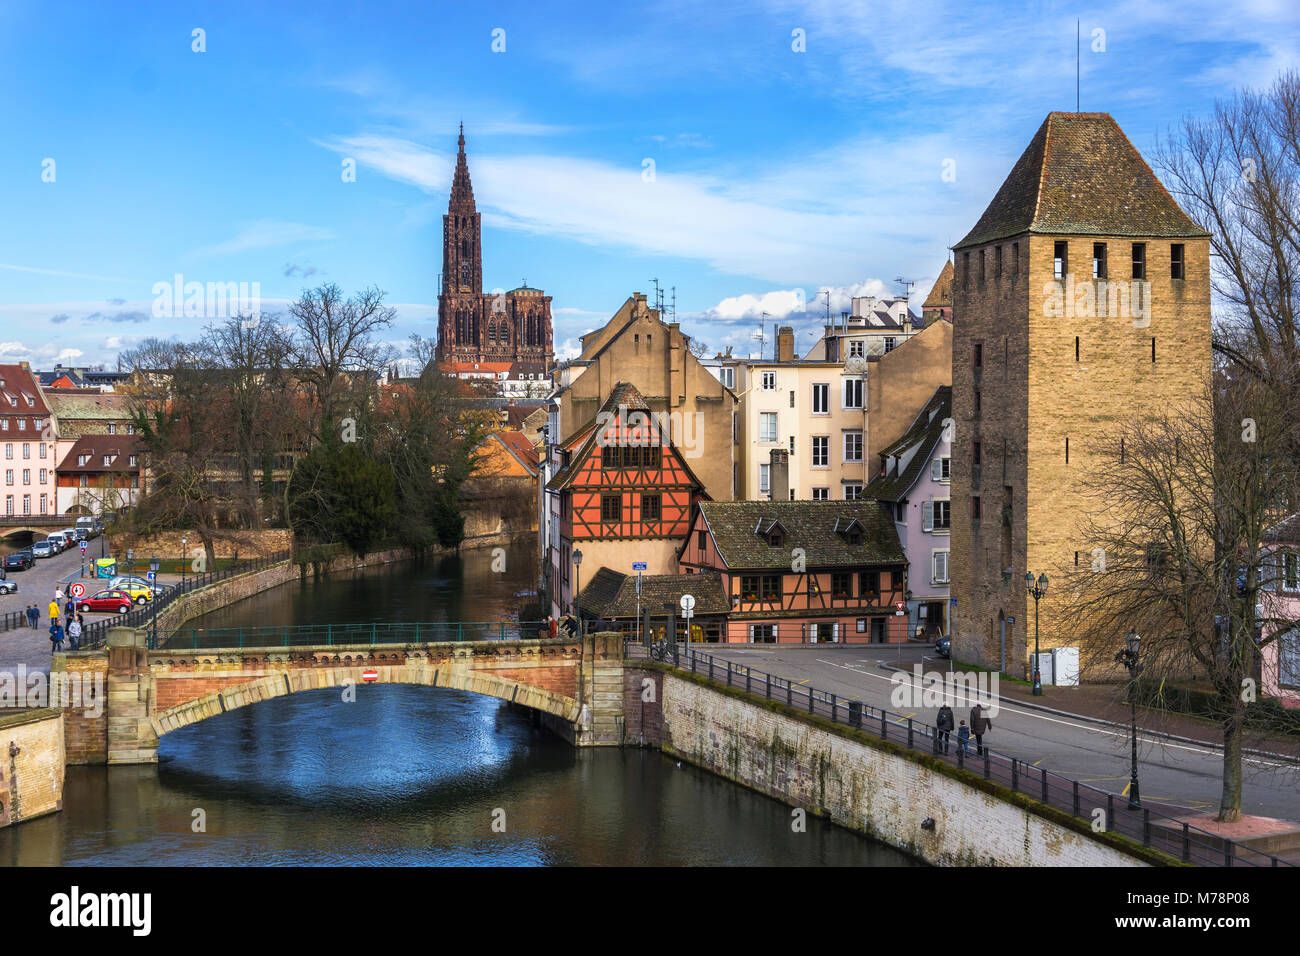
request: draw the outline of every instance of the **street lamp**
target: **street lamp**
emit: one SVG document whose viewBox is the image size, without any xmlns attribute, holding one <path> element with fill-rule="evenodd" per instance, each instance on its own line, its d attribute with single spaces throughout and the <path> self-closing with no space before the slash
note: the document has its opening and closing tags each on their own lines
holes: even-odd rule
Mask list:
<svg viewBox="0 0 1300 956">
<path fill-rule="evenodd" d="M 182 579 L 182 583 L 181 588 L 184 589 L 185 582 L 185 578 L 187 546 L 187 538 L 184 534 L 181 539 L 182 545 L 181 563 Z"/>
<path fill-rule="evenodd" d="M 160 562 L 156 554 L 150 558 L 149 566 L 153 576 L 152 580 L 153 586 L 152 597 L 151 602 L 153 606 L 153 638 L 152 643 L 155 649 L 157 645 L 156 623 L 157 615 L 157 609 L 159 604 L 157 590 L 157 575 L 159 568 Z"/>
<path fill-rule="evenodd" d="M 1131 704 L 1131 774 L 1128 809 L 1134 810 L 1141 809 L 1138 775 L 1137 750 L 1136 711 L 1137 688 L 1135 682 L 1140 669 L 1139 660 L 1140 636 L 1132 629 L 1126 637 L 1126 647 L 1118 652 L 1115 657 L 1116 661 L 1127 667 L 1130 675 L 1129 695 Z"/>
<path fill-rule="evenodd" d="M 575 586 L 573 596 L 573 603 L 575 616 L 580 635 L 582 631 L 582 624 L 580 610 L 580 567 L 583 557 L 581 550 L 574 550 L 572 558 L 575 569 Z"/>
<path fill-rule="evenodd" d="M 1027 592 L 1035 600 L 1035 646 L 1032 673 L 1032 695 L 1039 696 L 1043 695 L 1039 665 L 1039 601 L 1048 591 L 1048 579 L 1045 573 L 1040 574 L 1036 582 L 1032 572 L 1026 572 L 1025 581 Z"/>
</svg>

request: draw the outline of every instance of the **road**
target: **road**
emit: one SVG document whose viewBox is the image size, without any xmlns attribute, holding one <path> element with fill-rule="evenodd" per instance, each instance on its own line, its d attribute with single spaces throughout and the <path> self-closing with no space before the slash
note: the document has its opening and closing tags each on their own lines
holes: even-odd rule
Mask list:
<svg viewBox="0 0 1300 956">
<path fill-rule="evenodd" d="M 999 751 L 1109 791 L 1128 793 L 1130 742 L 1128 730 L 1037 711 L 1012 703 L 1002 703 L 993 718 L 993 730 L 984 740 Z M 710 644 L 701 651 L 850 699 L 856 699 L 934 724 L 938 707 L 899 707 L 891 699 L 893 672 L 880 668 L 881 661 L 910 670 L 932 651 L 928 646 L 821 645 L 814 647 L 718 647 Z M 1222 752 L 1212 748 L 1143 736 L 1139 727 L 1139 775 L 1142 799 L 1200 811 L 1215 810 L 1221 797 Z M 1286 761 L 1247 757 L 1244 762 L 1243 813 L 1300 820 L 1300 766 Z M 957 719 L 969 719 L 970 702 L 959 687 L 957 700 L 951 703 Z M 947 662 L 928 659 L 923 670 L 946 674 Z"/>
<path fill-rule="evenodd" d="M 20 663 L 25 664 L 29 671 L 36 669 L 48 672 L 51 656 L 51 646 L 48 632 L 49 622 L 47 606 L 54 595 L 56 587 L 78 581 L 84 583 L 89 594 L 107 585 L 107 581 L 98 581 L 88 575 L 94 559 L 100 557 L 101 537 L 89 542 L 86 556 L 87 576 L 82 578 L 82 558 L 77 547 L 70 548 L 59 555 L 37 560 L 35 566 L 25 571 L 8 571 L 8 579 L 19 583 L 18 593 L 0 595 L 0 611 L 24 610 L 29 604 L 35 604 L 41 613 L 38 629 L 22 628 L 0 632 L 0 671 L 10 671 Z M 86 624 L 115 615 L 83 612 L 83 619 Z M 160 575 L 161 580 L 168 582 L 169 576 Z M 146 576 L 138 567 L 135 573 Z"/>
</svg>

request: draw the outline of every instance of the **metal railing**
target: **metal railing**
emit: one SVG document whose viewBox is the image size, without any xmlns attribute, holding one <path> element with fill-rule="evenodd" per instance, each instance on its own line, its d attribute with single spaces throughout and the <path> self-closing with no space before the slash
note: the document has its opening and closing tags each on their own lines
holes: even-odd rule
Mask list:
<svg viewBox="0 0 1300 956">
<path fill-rule="evenodd" d="M 265 557 L 239 560 L 222 569 L 199 573 L 187 574 L 183 581 L 170 584 L 160 591 L 156 590 L 153 600 L 134 608 L 127 613 L 94 622 L 85 626 L 81 642 L 82 651 L 103 648 L 109 628 L 121 626 L 143 628 L 150 628 L 156 616 L 182 596 L 234 576 L 264 569 L 289 560 L 292 552 L 282 551 Z"/>
<path fill-rule="evenodd" d="M 172 630 L 158 639 L 160 650 L 368 645 L 537 639 L 546 629 L 545 621 L 498 622 L 381 622 L 346 624 L 295 625 Z"/>
<path fill-rule="evenodd" d="M 932 725 L 849 698 L 845 698 L 679 645 L 661 641 L 648 647 L 628 641 L 629 656 L 645 656 L 769 700 L 773 700 L 932 756 L 1093 825 L 1099 822 L 1106 831 L 1122 835 L 1188 863 L 1205 866 L 1292 867 L 1293 863 L 1193 827 L 1164 810 L 1148 806 L 1129 810 L 1127 796 L 1104 791 L 989 748 L 978 754 L 973 736 L 963 748 L 954 731 L 950 732 L 950 747 L 941 746 L 940 732 Z"/>
</svg>

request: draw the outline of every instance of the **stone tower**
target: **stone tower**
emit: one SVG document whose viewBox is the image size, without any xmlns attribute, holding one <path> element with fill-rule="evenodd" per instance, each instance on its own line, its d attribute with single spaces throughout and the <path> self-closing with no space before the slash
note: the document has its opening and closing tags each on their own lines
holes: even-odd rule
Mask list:
<svg viewBox="0 0 1300 956">
<path fill-rule="evenodd" d="M 553 337 L 549 297 L 541 290 L 524 285 L 511 291 L 497 290 L 484 293 L 481 233 L 481 214 L 477 211 L 469 173 L 462 124 L 448 210 L 444 217 L 442 279 L 439 297 L 437 362 L 449 371 L 472 372 L 480 366 L 518 378 L 542 377 L 550 368 L 553 358 Z"/>
<path fill-rule="evenodd" d="M 954 651 L 959 658 L 998 668 L 1004 654 L 1007 674 L 1027 676 L 1034 637 L 1034 608 L 1023 583 L 1026 572 L 1059 576 L 1066 568 L 1092 560 L 1092 547 L 1078 535 L 1090 473 L 1088 445 L 1121 423 L 1187 403 L 1203 387 L 1210 370 L 1210 289 L 1208 235 L 1181 210 L 1109 114 L 1051 112 L 973 229 L 954 247 L 953 308 L 953 415 L 951 541 Z M 1039 606 L 1042 647 L 1069 645 L 1069 635 L 1056 632 L 1051 587 Z"/>
</svg>

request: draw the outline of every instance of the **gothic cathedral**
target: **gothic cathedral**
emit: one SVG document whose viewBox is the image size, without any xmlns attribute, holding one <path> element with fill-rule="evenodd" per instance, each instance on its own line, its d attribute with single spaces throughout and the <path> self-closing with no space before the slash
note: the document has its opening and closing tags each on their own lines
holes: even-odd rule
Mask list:
<svg viewBox="0 0 1300 956">
<path fill-rule="evenodd" d="M 459 148 L 447 215 L 444 219 L 442 285 L 439 296 L 437 361 L 446 371 L 468 371 L 477 363 L 510 363 L 510 378 L 542 376 L 549 371 L 553 358 L 550 298 L 541 290 L 525 286 L 497 294 L 483 292 L 481 245 L 481 215 L 477 213 L 468 170 L 462 124 L 459 139 Z"/>
</svg>

